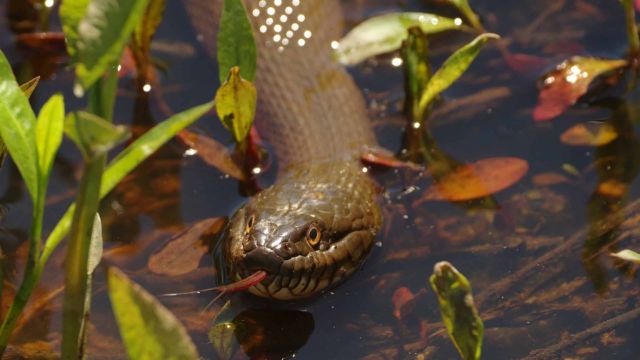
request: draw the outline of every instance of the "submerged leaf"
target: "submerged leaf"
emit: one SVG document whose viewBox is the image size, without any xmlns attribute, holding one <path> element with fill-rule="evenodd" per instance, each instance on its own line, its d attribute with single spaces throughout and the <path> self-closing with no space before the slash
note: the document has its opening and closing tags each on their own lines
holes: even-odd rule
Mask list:
<svg viewBox="0 0 640 360">
<path fill-rule="evenodd" d="M 86 158 L 90 158 L 94 156 L 108 151 L 115 146 L 128 138 L 130 134 L 126 126 L 118 125 L 114 125 L 96 115 L 82 111 L 69 113 L 65 123 L 65 132 L 76 144 Z"/>
<path fill-rule="evenodd" d="M 485 33 L 480 35 L 470 42 L 458 50 L 448 58 L 438 70 L 434 73 L 421 96 L 419 103 L 420 110 L 424 113 L 428 106 L 433 100 L 437 96 L 457 80 L 467 69 L 479 53 L 483 46 L 491 39 L 500 39 L 499 35 L 491 33 Z"/>
<path fill-rule="evenodd" d="M 610 256 L 614 257 L 640 265 L 640 254 L 635 252 L 631 250 L 626 249 L 616 253 L 611 253 Z"/>
<path fill-rule="evenodd" d="M 252 28 L 242 1 L 240 0 L 224 0 L 217 40 L 217 57 L 219 69 L 219 79 L 221 83 L 224 82 L 233 67 L 239 67 L 241 76 L 248 81 L 254 81 L 255 77 L 257 58 L 257 53 Z"/>
<path fill-rule="evenodd" d="M 393 314 L 396 319 L 400 320 L 402 316 L 402 312 L 401 311 L 403 306 L 412 300 L 415 296 L 411 291 L 411 290 L 406 287 L 399 287 L 394 293 L 392 297 L 392 301 L 394 308 Z"/>
<path fill-rule="evenodd" d="M 246 177 L 243 171 L 240 167 L 233 159 L 231 154 L 224 145 L 212 138 L 188 131 L 189 130 L 183 130 L 177 134 L 178 138 L 184 142 L 187 146 L 196 151 L 198 156 L 205 162 L 222 172 L 238 180 L 245 180 Z"/>
<path fill-rule="evenodd" d="M 248 134 L 253 122 L 256 110 L 257 98 L 256 89 L 253 83 L 242 78 L 239 73 L 240 69 L 234 66 L 230 71 L 227 80 L 218 90 L 215 97 L 216 107 L 216 111 L 223 124 L 233 135 L 235 140 L 239 143 L 245 139 Z"/>
<path fill-rule="evenodd" d="M 591 82 L 600 75 L 623 67 L 627 66 L 627 61 L 623 60 L 608 60 L 585 57 L 573 57 L 557 66 L 556 69 L 544 76 L 544 86 L 540 91 L 538 102 L 533 112 L 533 117 L 535 121 L 546 121 L 554 118 L 561 114 L 576 102 L 580 97 L 586 93 Z"/>
<path fill-rule="evenodd" d="M 561 135 L 560 140 L 565 144 L 575 146 L 592 146 L 596 147 L 605 145 L 615 140 L 618 136 L 616 129 L 610 123 L 595 121 L 577 124 L 568 129 Z"/>
<path fill-rule="evenodd" d="M 196 348 L 183 325 L 177 320 L 173 314 L 144 289 L 132 281 L 122 272 L 115 268 L 109 268 L 108 276 L 109 295 L 120 332 L 128 354 L 131 359 L 199 359 Z"/>
<path fill-rule="evenodd" d="M 40 76 L 36 76 L 36 77 L 30 80 L 25 83 L 20 85 L 20 88 L 28 99 L 30 97 L 34 91 L 38 84 L 40 79 Z"/>
<path fill-rule="evenodd" d="M 225 223 L 224 217 L 206 219 L 195 223 L 184 231 L 171 238 L 160 250 L 153 253 L 149 258 L 148 267 L 153 273 L 171 276 L 177 276 L 186 274 L 198 268 L 200 260 L 207 252 L 209 247 L 200 240 L 205 233 L 214 233 L 219 231 Z"/>
<path fill-rule="evenodd" d="M 227 301 L 223 307 L 218 312 L 208 333 L 209 340 L 217 354 L 223 360 L 231 359 L 233 355 L 238 349 L 238 342 L 236 339 L 235 333 L 236 327 L 233 321 L 234 314 L 231 308 L 231 302 Z"/>
<path fill-rule="evenodd" d="M 403 13 L 394 13 L 377 16 L 366 20 L 355 27 L 344 37 L 340 40 L 335 51 L 335 55 L 340 63 L 347 65 L 354 65 L 370 57 L 397 50 L 400 48 L 402 42 L 407 36 L 407 30 L 412 27 L 419 27 L 426 35 L 460 28 L 460 24 L 453 19 L 427 13 L 405 12 Z"/>
<path fill-rule="evenodd" d="M 434 267 L 434 272 L 430 279 L 431 285 L 437 295 L 442 318 L 450 337 L 464 360 L 475 360 L 480 359 L 484 329 L 483 323 L 475 307 L 470 284 L 466 277 L 448 262 L 439 262 Z"/>
<path fill-rule="evenodd" d="M 496 193 L 509 187 L 517 182 L 525 175 L 528 170 L 528 162 L 522 159 L 511 157 L 495 157 L 480 160 L 471 164 L 465 164 L 455 168 L 452 172 L 445 175 L 440 178 L 429 188 L 425 192 L 422 198 L 417 201 L 415 205 L 432 200 L 463 201 L 475 199 L 490 195 Z"/>
</svg>

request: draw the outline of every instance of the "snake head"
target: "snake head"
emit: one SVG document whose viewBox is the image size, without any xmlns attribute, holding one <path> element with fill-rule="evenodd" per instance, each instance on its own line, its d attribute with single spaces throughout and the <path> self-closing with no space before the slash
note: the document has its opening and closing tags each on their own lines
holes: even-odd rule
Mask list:
<svg viewBox="0 0 640 360">
<path fill-rule="evenodd" d="M 284 300 L 309 297 L 344 280 L 360 266 L 370 251 L 381 222 L 380 210 L 375 200 L 376 190 L 371 180 L 353 165 L 333 165 L 330 172 L 318 165 L 291 172 L 274 185 L 255 196 L 232 216 L 226 236 L 226 259 L 236 280 L 243 278 L 258 270 L 266 271 L 269 275 L 261 283 L 248 289 L 255 295 Z"/>
</svg>

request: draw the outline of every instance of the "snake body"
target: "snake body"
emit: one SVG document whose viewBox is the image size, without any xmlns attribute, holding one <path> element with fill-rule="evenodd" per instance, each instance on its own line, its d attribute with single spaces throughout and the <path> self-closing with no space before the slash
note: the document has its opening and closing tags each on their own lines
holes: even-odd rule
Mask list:
<svg viewBox="0 0 640 360">
<path fill-rule="evenodd" d="M 259 102 L 256 125 L 261 136 L 273 146 L 279 165 L 277 182 L 252 198 L 231 217 L 223 243 L 224 253 L 232 278 L 237 279 L 245 277 L 257 270 L 265 270 L 268 275 L 261 283 L 250 288 L 250 292 L 260 296 L 286 300 L 311 296 L 344 280 L 362 264 L 373 245 L 375 236 L 381 224 L 381 213 L 376 200 L 377 188 L 362 168 L 359 159 L 363 147 L 376 144 L 362 95 L 347 72 L 331 58 L 331 42 L 337 40 L 342 33 L 340 4 L 335 0 L 245 0 L 245 6 L 253 25 L 258 55 L 256 82 Z M 222 5 L 220 1 L 200 0 L 184 0 L 193 24 L 208 51 L 213 54 L 215 49 L 216 23 Z"/>
</svg>

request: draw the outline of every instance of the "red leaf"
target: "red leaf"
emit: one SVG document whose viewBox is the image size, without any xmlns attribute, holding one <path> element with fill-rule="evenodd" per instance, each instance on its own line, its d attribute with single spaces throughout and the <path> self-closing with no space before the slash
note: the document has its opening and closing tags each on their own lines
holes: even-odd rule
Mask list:
<svg viewBox="0 0 640 360">
<path fill-rule="evenodd" d="M 411 169 L 416 171 L 420 171 L 424 170 L 424 168 L 414 163 L 400 160 L 394 155 L 389 151 L 383 148 L 377 147 L 366 147 L 361 155 L 361 161 L 367 164 L 380 166 L 392 168 L 406 168 Z"/>
<path fill-rule="evenodd" d="M 17 43 L 38 51 L 66 53 L 66 48 L 64 34 L 60 32 L 39 32 L 35 33 L 25 33 L 17 35 L 16 38 Z"/>
<path fill-rule="evenodd" d="M 241 168 L 236 164 L 228 150 L 221 144 L 214 139 L 184 130 L 183 130 L 177 134 L 178 138 L 184 142 L 188 146 L 195 150 L 200 157 L 208 164 L 213 166 L 219 170 L 238 180 L 245 180 L 245 175 Z"/>
<path fill-rule="evenodd" d="M 535 121 L 546 121 L 554 118 L 561 114 L 568 108 L 574 104 L 580 97 L 586 93 L 591 82 L 601 74 L 623 67 L 627 65 L 626 60 L 605 60 L 592 58 L 578 57 L 574 57 L 559 65 L 556 69 L 545 76 L 544 81 L 544 86 L 539 95 L 538 103 L 533 112 L 533 117 Z"/>
<path fill-rule="evenodd" d="M 392 301 L 394 308 L 393 314 L 399 321 L 401 318 L 401 310 L 403 306 L 409 302 L 414 298 L 414 294 L 406 287 L 399 287 L 394 293 L 392 297 Z"/>
<path fill-rule="evenodd" d="M 450 173 L 440 178 L 429 188 L 425 191 L 424 195 L 413 204 L 415 206 L 429 200 L 463 201 L 475 199 L 490 195 L 505 189 L 516 183 L 525 175 L 528 170 L 528 162 L 522 159 L 511 157 L 495 157 L 480 160 L 471 164 L 465 164 L 457 168 Z"/>
</svg>

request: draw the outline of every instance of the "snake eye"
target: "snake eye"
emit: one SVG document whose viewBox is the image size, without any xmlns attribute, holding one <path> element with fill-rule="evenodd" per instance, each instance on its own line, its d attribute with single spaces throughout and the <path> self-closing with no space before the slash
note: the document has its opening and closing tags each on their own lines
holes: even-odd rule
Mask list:
<svg viewBox="0 0 640 360">
<path fill-rule="evenodd" d="M 255 216 L 253 215 L 251 215 L 247 221 L 244 232 L 246 234 L 248 234 L 251 230 L 254 224 L 255 220 Z"/>
<path fill-rule="evenodd" d="M 306 241 L 312 246 L 316 246 L 320 241 L 321 237 L 321 232 L 319 228 L 315 225 L 311 225 L 307 231 L 306 237 Z"/>
</svg>

